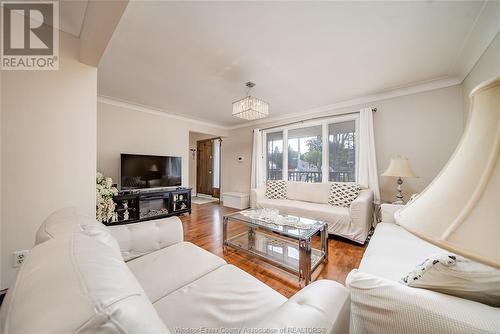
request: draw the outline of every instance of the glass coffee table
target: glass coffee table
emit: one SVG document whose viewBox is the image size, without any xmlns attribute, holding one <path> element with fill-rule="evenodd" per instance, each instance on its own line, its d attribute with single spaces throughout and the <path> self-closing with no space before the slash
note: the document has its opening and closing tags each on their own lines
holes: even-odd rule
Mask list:
<svg viewBox="0 0 500 334">
<path fill-rule="evenodd" d="M 223 216 L 223 247 L 224 253 L 229 247 L 263 259 L 268 262 L 280 268 L 297 275 L 301 286 L 305 286 L 311 282 L 312 273 L 322 263 L 328 261 L 328 237 L 327 226 L 325 222 L 294 216 L 280 214 L 277 209 L 251 209 Z M 320 233 L 321 249 L 312 248 L 311 238 L 319 232 Z M 227 227 L 231 224 L 236 226 Z"/>
</svg>

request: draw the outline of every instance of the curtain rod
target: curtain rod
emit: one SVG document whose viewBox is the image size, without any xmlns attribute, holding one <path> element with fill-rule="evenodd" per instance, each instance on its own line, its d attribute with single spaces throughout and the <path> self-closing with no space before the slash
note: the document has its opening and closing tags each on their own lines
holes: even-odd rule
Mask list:
<svg viewBox="0 0 500 334">
<path fill-rule="evenodd" d="M 353 112 L 349 112 L 341 113 L 333 115 L 318 116 L 318 117 L 311 118 L 304 120 L 296 121 L 278 125 L 268 127 L 260 129 L 259 128 L 260 131 L 287 126 L 306 122 L 320 119 L 329 118 L 333 118 L 331 117 L 346 115 L 359 113 L 359 111 L 355 111 Z M 372 112 L 377 112 L 377 108 L 372 108 Z"/>
</svg>

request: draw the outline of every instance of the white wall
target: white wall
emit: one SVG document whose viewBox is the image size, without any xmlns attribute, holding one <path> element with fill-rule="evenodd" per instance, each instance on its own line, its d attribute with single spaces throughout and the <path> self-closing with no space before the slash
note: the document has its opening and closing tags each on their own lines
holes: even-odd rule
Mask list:
<svg viewBox="0 0 500 334">
<path fill-rule="evenodd" d="M 244 192 L 248 193 L 250 188 L 251 163 L 252 157 L 253 135 L 253 127 L 247 127 L 233 130 L 229 132 L 228 137 L 223 140 L 222 149 L 222 192 L 229 192 L 233 191 L 240 192 Z M 238 157 L 243 157 L 243 162 L 238 161 Z"/>
<path fill-rule="evenodd" d="M 3 255 L 2 257 L 3 251 L 2 252 L 3 245 L 2 232 L 3 228 L 2 209 L 2 191 L 3 187 L 2 178 L 2 158 L 3 154 L 2 145 L 3 140 L 2 129 L 2 118 L 3 103 L 0 101 L 0 289 L 4 288 L 3 279 L 3 271 L 4 273 L 3 264 Z M 0 69 L 0 99 L 2 98 L 2 72 Z"/>
<path fill-rule="evenodd" d="M 404 185 L 404 193 L 409 194 L 421 191 L 439 172 L 453 152 L 463 131 L 462 104 L 462 93 L 461 86 L 456 86 L 379 101 L 368 105 L 360 105 L 341 109 L 326 113 L 304 116 L 302 119 L 313 117 L 352 111 L 371 106 L 377 107 L 378 111 L 374 116 L 374 125 L 378 170 L 380 175 L 387 167 L 391 158 L 400 154 L 409 158 L 412 166 L 420 178 L 407 180 Z M 233 129 L 223 143 L 223 191 L 237 191 L 248 192 L 250 188 L 250 172 L 252 148 L 252 127 Z M 395 184 L 395 179 L 391 178 L 379 177 L 382 200 L 389 201 L 393 200 Z M 297 118 L 258 126 L 262 128 L 273 125 L 282 124 L 300 119 Z M 237 156 L 244 156 L 244 163 L 237 162 Z"/>
<path fill-rule="evenodd" d="M 95 215 L 96 120 L 96 101 L 97 69 L 79 62 L 79 40 L 65 33 L 60 33 L 60 67 L 58 71 L 4 71 L 1 75 L 1 178 L 2 182 L 1 195 L 1 217 L 2 287 L 8 287 L 18 271 L 12 267 L 14 251 L 32 248 L 36 231 L 44 219 L 54 210 L 67 206 L 77 206 L 86 213 Z"/>
<path fill-rule="evenodd" d="M 192 160 L 189 150 L 190 146 L 190 132 L 199 132 L 214 136 L 225 136 L 228 131 L 200 123 L 169 116 L 160 112 L 146 112 L 137 110 L 134 106 L 111 104 L 99 102 L 97 106 L 97 169 L 119 184 L 120 153 L 129 153 L 178 156 L 182 157 L 182 186 L 189 186 L 189 165 Z"/>
<path fill-rule="evenodd" d="M 469 111 L 469 94 L 476 86 L 486 80 L 488 80 L 500 75 L 500 31 L 477 62 L 471 71 L 467 76 L 463 82 L 464 115 L 465 120 L 466 119 Z"/>
</svg>

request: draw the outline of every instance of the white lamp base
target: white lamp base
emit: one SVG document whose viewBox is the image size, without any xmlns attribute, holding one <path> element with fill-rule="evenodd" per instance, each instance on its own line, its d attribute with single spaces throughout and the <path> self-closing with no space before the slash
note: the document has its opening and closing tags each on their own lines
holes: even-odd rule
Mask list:
<svg viewBox="0 0 500 334">
<path fill-rule="evenodd" d="M 396 197 L 398 199 L 391 204 L 405 204 L 404 199 L 403 201 L 402 187 L 403 181 L 401 177 L 400 176 L 397 180 L 397 190 Z"/>
</svg>

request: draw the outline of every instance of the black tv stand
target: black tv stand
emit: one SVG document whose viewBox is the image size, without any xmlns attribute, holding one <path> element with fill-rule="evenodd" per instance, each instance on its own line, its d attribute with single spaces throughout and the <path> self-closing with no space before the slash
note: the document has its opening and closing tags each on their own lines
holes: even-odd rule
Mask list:
<svg viewBox="0 0 500 334">
<path fill-rule="evenodd" d="M 112 198 L 116 205 L 114 219 L 104 225 L 117 225 L 133 223 L 168 217 L 186 213 L 191 214 L 191 188 L 178 187 L 176 188 L 156 188 L 140 190 L 127 190 L 119 192 L 120 193 Z"/>
</svg>

